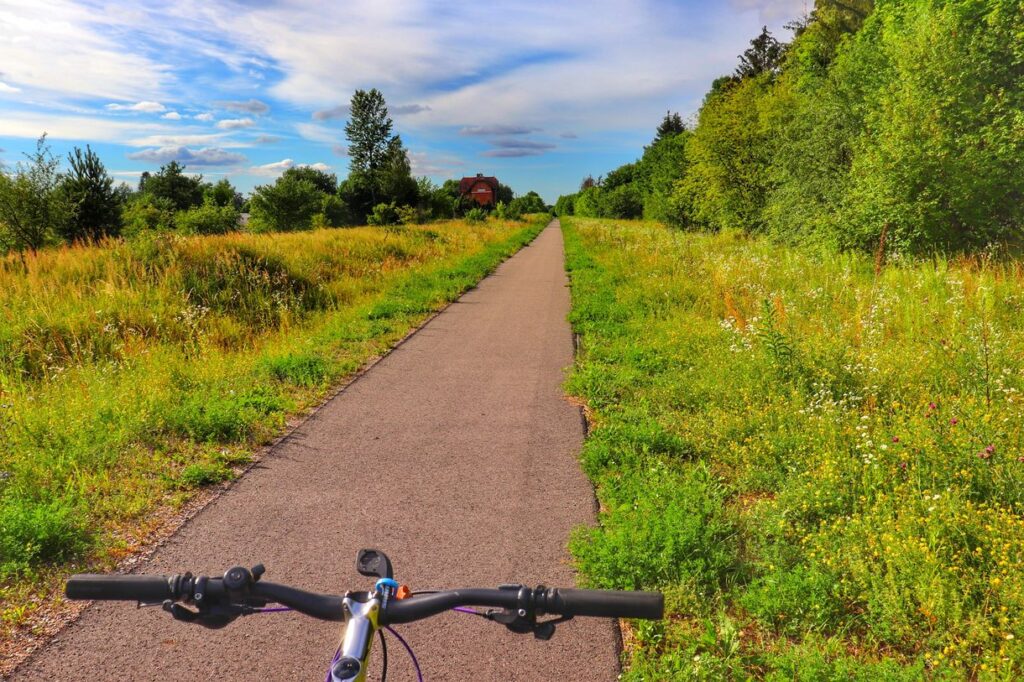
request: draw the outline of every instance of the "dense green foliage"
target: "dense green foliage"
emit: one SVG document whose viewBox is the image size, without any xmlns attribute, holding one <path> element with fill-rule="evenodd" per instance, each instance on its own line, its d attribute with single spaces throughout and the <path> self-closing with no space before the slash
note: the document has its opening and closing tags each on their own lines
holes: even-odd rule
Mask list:
<svg viewBox="0 0 1024 682">
<path fill-rule="evenodd" d="M 997 242 L 1019 242 L 1024 213 L 1024 0 L 818 0 L 810 17 L 796 24 L 793 43 L 781 46 L 766 31 L 752 42 L 735 74 L 715 81 L 690 132 L 676 132 L 665 121 L 641 160 L 617 170 L 597 184 L 562 202 L 560 213 L 599 217 L 637 217 L 639 200 L 644 216 L 681 226 L 765 232 L 783 240 L 825 243 L 833 247 L 902 252 L 973 249 Z M 662 127 L 677 144 L 668 152 Z M 624 172 L 632 178 L 625 184 L 611 178 Z"/>
<path fill-rule="evenodd" d="M 585 578 L 596 587 L 664 589 L 672 617 L 663 623 L 636 623 L 626 679 L 912 680 L 1019 679 L 1024 675 L 1024 374 L 1019 359 L 1024 350 L 1024 268 L 983 257 L 913 261 L 878 269 L 873 257 L 856 253 L 825 255 L 732 230 L 713 234 L 686 233 L 657 224 L 564 219 L 573 301 L 571 320 L 582 341 L 568 390 L 586 400 L 593 428 L 582 452 L 584 467 L 597 485 L 602 508 L 599 528 L 580 530 L 572 547 Z"/>
<path fill-rule="evenodd" d="M 62 235 L 66 241 L 95 240 L 109 236 L 118 236 L 121 226 L 121 200 L 114 186 L 114 182 L 97 155 L 87 146 L 84 154 L 80 148 L 75 148 L 68 158 L 70 169 L 61 184 L 61 189 L 69 205 L 75 209 L 73 215 L 63 226 Z"/>
<path fill-rule="evenodd" d="M 26 161 L 19 163 L 14 173 L 8 174 L 0 167 L 0 250 L 35 250 L 55 242 L 58 234 L 64 231 L 74 215 L 74 209 L 60 186 L 59 160 L 52 155 L 43 135 L 38 141 L 35 153 L 28 155 Z"/>
<path fill-rule="evenodd" d="M 259 444 L 279 432 L 287 415 L 321 400 L 334 383 L 389 346 L 440 305 L 455 298 L 541 230 L 544 224 L 490 221 L 480 225 L 451 222 L 391 231 L 363 228 L 266 235 L 237 234 L 187 238 L 174 233 L 0 257 L 0 627 L 16 625 L 33 603 L 24 591 L 50 567 L 74 560 L 105 566 L 137 548 L 154 521 L 147 512 L 185 502 L 189 490 L 233 477 Z M 205 203 L 202 210 L 234 210 Z"/>
<path fill-rule="evenodd" d="M 257 186 L 254 190 L 250 202 L 251 211 L 250 229 L 255 232 L 278 232 L 308 230 L 313 226 L 314 216 L 321 210 L 327 197 L 334 193 L 333 182 L 329 193 L 323 192 L 322 185 L 309 178 L 302 168 L 289 168 L 272 184 Z"/>
</svg>

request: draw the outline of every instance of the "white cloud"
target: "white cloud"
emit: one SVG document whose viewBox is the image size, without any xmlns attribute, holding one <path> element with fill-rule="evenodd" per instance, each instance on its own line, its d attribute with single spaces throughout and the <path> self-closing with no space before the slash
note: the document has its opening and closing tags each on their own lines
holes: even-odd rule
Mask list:
<svg viewBox="0 0 1024 682">
<path fill-rule="evenodd" d="M 805 0 L 730 0 L 720 3 L 687 3 L 671 0 L 568 0 L 556 4 L 515 0 L 503 7 L 500 31 L 480 31 L 480 26 L 494 24 L 493 6 L 471 3 L 439 16 L 438 2 L 430 0 L 356 0 L 328 5 L 312 0 L 266 0 L 239 13 L 228 5 L 205 5 L 196 0 L 181 0 L 169 9 L 180 22 L 199 14 L 210 31 L 232 42 L 242 54 L 259 53 L 280 75 L 268 91 L 277 98 L 315 110 L 314 121 L 329 121 L 347 114 L 344 105 L 356 88 L 379 87 L 390 102 L 416 102 L 392 107 L 392 114 L 417 114 L 402 122 L 405 129 L 421 130 L 438 126 L 505 126 L 586 131 L 656 126 L 666 107 L 694 112 L 714 77 L 733 71 L 737 56 L 766 21 L 773 28 L 801 13 Z M 326 142 L 314 129 L 306 129 L 305 138 Z"/>
<path fill-rule="evenodd" d="M 3 67 L 6 82 L 72 96 L 89 96 L 120 100 L 151 98 L 159 95 L 170 77 L 170 67 L 132 50 L 123 40 L 108 34 L 107 28 L 122 23 L 123 9 L 112 10 L 71 0 L 34 0 L 30 2 L 3 2 L 0 6 L 0 63 Z"/>
<path fill-rule="evenodd" d="M 36 139 L 45 131 L 51 139 L 97 142 L 120 142 L 137 136 L 156 135 L 169 132 L 173 129 L 167 124 L 151 121 L 145 121 L 35 113 L 5 112 L 0 118 L 0 138 L 5 137 Z"/>
<path fill-rule="evenodd" d="M 123 104 L 111 103 L 106 105 L 107 109 L 113 111 L 128 111 L 148 113 L 158 113 L 166 111 L 166 107 L 161 103 L 153 101 L 141 101 L 134 104 Z"/>
<path fill-rule="evenodd" d="M 277 176 L 281 174 L 286 170 L 294 166 L 295 162 L 291 158 L 287 158 L 280 161 L 251 167 L 248 172 L 253 175 L 271 177 Z"/>
<path fill-rule="evenodd" d="M 230 166 L 245 162 L 246 156 L 219 148 L 203 148 L 194 150 L 183 146 L 170 146 L 143 150 L 127 154 L 129 159 L 161 164 L 177 161 L 190 166 Z"/>
<path fill-rule="evenodd" d="M 170 111 L 162 116 L 161 118 L 169 120 L 182 120 L 182 115 L 175 111 Z"/>
<path fill-rule="evenodd" d="M 16 87 L 11 86 L 1 81 L 0 82 L 0 93 L 7 94 L 12 94 L 21 92 L 21 89 Z"/>
<path fill-rule="evenodd" d="M 207 112 L 205 113 L 198 114 L 193 117 L 196 120 L 207 122 L 215 120 L 213 113 Z"/>
<path fill-rule="evenodd" d="M 226 119 L 219 121 L 216 125 L 217 128 L 225 130 L 234 130 L 252 127 L 254 125 L 254 121 L 249 118 L 243 118 L 241 119 Z"/>
<path fill-rule="evenodd" d="M 333 167 L 325 163 L 320 162 L 309 164 L 297 164 L 292 158 L 287 158 L 280 161 L 251 167 L 248 170 L 249 174 L 264 177 L 275 177 L 280 175 L 290 168 L 310 168 L 325 172 L 333 171 Z"/>
</svg>

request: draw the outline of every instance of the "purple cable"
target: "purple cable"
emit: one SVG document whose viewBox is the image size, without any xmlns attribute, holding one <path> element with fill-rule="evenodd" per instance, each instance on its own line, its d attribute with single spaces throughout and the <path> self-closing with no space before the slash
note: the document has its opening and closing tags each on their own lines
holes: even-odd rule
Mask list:
<svg viewBox="0 0 1024 682">
<path fill-rule="evenodd" d="M 341 649 L 340 644 L 335 653 L 330 666 L 326 675 L 325 682 L 332 682 L 334 664 L 340 659 L 341 653 Z"/>
<path fill-rule="evenodd" d="M 394 629 L 388 626 L 383 626 L 390 634 L 394 635 L 405 648 L 411 658 L 416 671 L 418 682 L 424 682 L 421 670 L 417 659 L 413 651 L 410 646 L 402 636 L 397 633 Z"/>
<path fill-rule="evenodd" d="M 453 611 L 475 615 L 482 616 L 484 614 L 476 610 L 468 608 L 462 607 L 453 607 Z"/>
<path fill-rule="evenodd" d="M 294 610 L 288 607 L 265 607 L 257 610 L 256 613 L 271 613 L 286 612 Z"/>
</svg>

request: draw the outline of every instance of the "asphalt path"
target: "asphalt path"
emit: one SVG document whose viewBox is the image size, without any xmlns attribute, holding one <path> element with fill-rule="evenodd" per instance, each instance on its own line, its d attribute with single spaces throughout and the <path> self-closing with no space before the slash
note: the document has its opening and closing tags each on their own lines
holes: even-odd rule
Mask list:
<svg viewBox="0 0 1024 682">
<path fill-rule="evenodd" d="M 495 586 L 511 582 L 571 587 L 575 579 L 565 547 L 571 528 L 594 519 L 594 493 L 576 461 L 584 433 L 579 410 L 564 399 L 561 385 L 572 358 L 572 337 L 566 318 L 569 307 L 561 231 L 554 222 L 539 237 L 369 370 L 280 443 L 259 464 L 173 536 L 139 572 L 218 574 L 231 565 L 265 563 L 267 580 L 332 593 L 369 588 L 372 581 L 355 573 L 354 558 L 361 547 L 377 547 L 391 556 L 398 580 L 416 589 Z M 290 613 L 253 615 L 215 632 L 175 622 L 158 608 L 137 609 L 130 603 L 96 603 L 15 671 L 14 680 L 322 680 L 339 637 L 338 626 Z M 618 632 L 612 620 L 576 619 L 563 625 L 548 643 L 508 632 L 498 624 L 455 612 L 398 628 L 420 660 L 427 682 L 446 680 L 615 680 Z M 388 681 L 415 680 L 412 667 L 395 639 L 390 640 Z M 373 666 L 379 671 L 379 646 L 375 646 Z"/>
</svg>

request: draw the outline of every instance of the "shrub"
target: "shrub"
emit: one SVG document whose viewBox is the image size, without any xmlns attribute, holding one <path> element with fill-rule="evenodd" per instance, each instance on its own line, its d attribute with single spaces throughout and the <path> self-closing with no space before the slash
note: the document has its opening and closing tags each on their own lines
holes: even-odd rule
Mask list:
<svg viewBox="0 0 1024 682">
<path fill-rule="evenodd" d="M 425 217 L 419 209 L 413 206 L 404 205 L 406 206 L 399 206 L 396 210 L 399 223 L 404 225 L 419 224 L 425 222 Z"/>
<path fill-rule="evenodd" d="M 464 216 L 464 220 L 470 223 L 481 223 L 486 221 L 487 217 L 487 212 L 482 208 L 478 207 L 468 210 Z"/>
<path fill-rule="evenodd" d="M 239 394 L 213 395 L 206 393 L 194 393 L 166 415 L 165 428 L 172 433 L 188 437 L 198 442 L 214 442 L 225 443 L 240 442 L 256 433 L 260 426 L 274 424 L 277 420 L 268 418 L 275 414 L 280 415 L 289 407 L 285 400 L 265 387 L 260 387 Z"/>
<path fill-rule="evenodd" d="M 238 230 L 239 222 L 239 213 L 232 205 L 218 206 L 212 203 L 204 203 L 204 205 L 178 212 L 174 217 L 174 223 L 178 231 L 187 234 L 209 235 L 214 234 L 223 234 Z"/>
<path fill-rule="evenodd" d="M 367 218 L 367 224 L 377 226 L 386 226 L 399 224 L 399 214 L 395 202 L 377 204 Z"/>
<path fill-rule="evenodd" d="M 265 366 L 268 372 L 277 380 L 303 386 L 314 386 L 324 384 L 329 375 L 329 369 L 327 364 L 321 357 L 307 354 L 291 354 L 266 359 Z"/>
<path fill-rule="evenodd" d="M 255 188 L 251 200 L 250 230 L 256 232 L 309 230 L 312 226 L 313 218 L 323 207 L 323 195 L 311 181 L 292 174 L 282 175 L 273 185 L 262 185 Z"/>
<path fill-rule="evenodd" d="M 123 225 L 122 232 L 125 236 L 130 237 L 149 232 L 166 231 L 172 230 L 175 225 L 174 207 L 168 200 L 143 194 L 129 202 L 123 213 Z"/>
<path fill-rule="evenodd" d="M 189 464 L 181 472 L 177 481 L 177 486 L 184 489 L 193 489 L 223 482 L 233 477 L 233 472 L 227 467 L 220 463 L 213 462 Z"/>
<path fill-rule="evenodd" d="M 696 467 L 676 474 L 666 466 L 654 466 L 644 473 L 628 476 L 616 483 L 618 506 L 601 516 L 601 529 L 583 528 L 573 536 L 571 548 L 589 582 L 596 587 L 611 589 L 646 589 L 682 582 L 705 594 L 712 594 L 736 563 L 735 529 L 723 514 L 725 491 L 705 467 Z"/>
<path fill-rule="evenodd" d="M 91 539 L 84 520 L 76 508 L 67 500 L 56 500 L 43 502 L 25 499 L 9 498 L 0 503 L 0 579 L 7 579 L 44 564 L 66 561 L 80 555 L 89 547 Z"/>
</svg>

